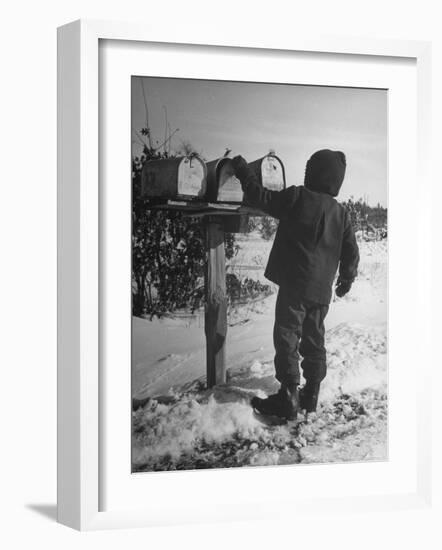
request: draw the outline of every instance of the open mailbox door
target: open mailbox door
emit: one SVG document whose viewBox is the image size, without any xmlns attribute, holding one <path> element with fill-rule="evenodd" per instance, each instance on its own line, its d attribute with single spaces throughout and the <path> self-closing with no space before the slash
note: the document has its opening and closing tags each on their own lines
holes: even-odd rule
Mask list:
<svg viewBox="0 0 442 550">
<path fill-rule="evenodd" d="M 209 201 L 223 203 L 236 203 L 241 204 L 243 201 L 243 193 L 240 182 L 235 175 L 231 158 L 223 157 L 207 163 L 207 196 Z M 285 170 L 282 161 L 274 153 L 271 153 L 250 163 L 249 166 L 252 171 L 257 177 L 259 184 L 268 189 L 278 191 L 286 188 L 285 177 Z"/>
<path fill-rule="evenodd" d="M 239 179 L 235 175 L 231 159 L 227 157 L 222 157 L 207 163 L 207 176 L 208 192 L 207 196 L 209 201 L 214 202 L 236 203 L 241 204 L 243 200 L 243 193 Z"/>
</svg>

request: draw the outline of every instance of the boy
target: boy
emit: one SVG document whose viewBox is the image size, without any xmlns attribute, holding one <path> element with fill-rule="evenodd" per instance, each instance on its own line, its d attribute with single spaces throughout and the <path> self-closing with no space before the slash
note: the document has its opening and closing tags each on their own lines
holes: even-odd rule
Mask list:
<svg viewBox="0 0 442 550">
<path fill-rule="evenodd" d="M 315 152 L 307 162 L 303 186 L 293 186 L 281 191 L 271 191 L 260 186 L 242 156 L 233 158 L 234 169 L 244 191 L 244 198 L 247 203 L 278 219 L 279 223 L 265 273 L 265 277 L 279 286 L 276 304 L 274 329 L 275 363 L 276 377 L 281 385 L 279 392 L 264 399 L 256 397 L 252 398 L 252 406 L 261 414 L 275 416 L 294 421 L 300 408 L 312 413 L 317 407 L 320 384 L 326 375 L 326 352 L 324 342 L 324 322 L 332 295 L 332 284 L 339 266 L 339 273 L 336 286 L 336 296 L 341 297 L 348 293 L 356 276 L 359 259 L 359 250 L 347 210 L 335 200 L 343 181 L 346 167 L 345 153 L 326 149 Z M 299 362 L 300 354 L 303 358 L 301 365 L 306 383 L 298 392 L 300 380 Z"/>
</svg>

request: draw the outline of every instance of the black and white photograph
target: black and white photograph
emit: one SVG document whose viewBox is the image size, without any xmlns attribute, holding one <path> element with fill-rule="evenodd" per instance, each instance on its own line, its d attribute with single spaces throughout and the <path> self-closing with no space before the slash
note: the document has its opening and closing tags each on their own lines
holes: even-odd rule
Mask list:
<svg viewBox="0 0 442 550">
<path fill-rule="evenodd" d="M 132 420 L 132 473 L 219 468 L 388 461 L 388 351 L 387 347 L 388 281 L 388 91 L 379 89 L 132 76 L 131 85 L 132 239 L 132 337 L 131 348 Z"/>
<path fill-rule="evenodd" d="M 438 343 L 442 331 L 440 185 L 437 169 L 442 129 L 442 36 L 440 30 L 440 2 L 372 2 L 364 7 L 348 0 L 261 4 L 247 0 L 213 5 L 200 0 L 159 2 L 32 2 L 25 0 L 4 5 L 2 113 L 3 252 L 2 429 L 2 548 L 59 550 L 131 547 L 182 550 L 224 549 L 363 550 L 435 550 L 441 548 L 442 482 L 441 370 Z"/>
</svg>

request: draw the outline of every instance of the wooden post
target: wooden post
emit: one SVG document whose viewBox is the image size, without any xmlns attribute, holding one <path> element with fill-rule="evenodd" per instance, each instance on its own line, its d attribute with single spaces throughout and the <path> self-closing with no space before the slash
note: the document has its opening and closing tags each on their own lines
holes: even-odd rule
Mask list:
<svg viewBox="0 0 442 550">
<path fill-rule="evenodd" d="M 206 307 L 205 314 L 207 386 L 209 387 L 226 382 L 225 350 L 225 345 L 227 330 L 227 310 L 225 254 L 224 243 L 224 230 L 221 221 L 214 216 L 208 216 L 206 223 L 206 238 L 207 262 L 205 276 Z"/>
</svg>

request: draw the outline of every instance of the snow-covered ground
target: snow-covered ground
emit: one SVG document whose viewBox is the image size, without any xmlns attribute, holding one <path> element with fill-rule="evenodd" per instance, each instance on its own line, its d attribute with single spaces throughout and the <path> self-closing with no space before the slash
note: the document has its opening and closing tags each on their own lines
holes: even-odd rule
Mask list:
<svg viewBox="0 0 442 550">
<path fill-rule="evenodd" d="M 133 414 L 133 471 L 244 466 L 309 462 L 338 462 L 368 460 L 382 460 L 387 458 L 387 244 L 386 240 L 375 242 L 360 242 L 361 261 L 359 277 L 348 296 L 333 301 L 326 320 L 328 360 L 328 374 L 321 388 L 320 405 L 317 413 L 299 418 L 297 423 L 278 425 L 266 424 L 252 412 L 248 402 L 253 395 L 264 396 L 278 389 L 278 383 L 274 380 L 272 335 L 275 294 L 230 312 L 227 348 L 228 384 L 209 390 L 205 390 L 205 341 L 202 315 L 188 316 L 184 315 L 158 320 L 133 319 L 133 342 L 132 377 L 134 402 L 142 405 Z M 255 234 L 241 236 L 239 253 L 231 262 L 229 269 L 237 275 L 263 279 L 263 270 L 271 243 L 264 241 Z"/>
</svg>

